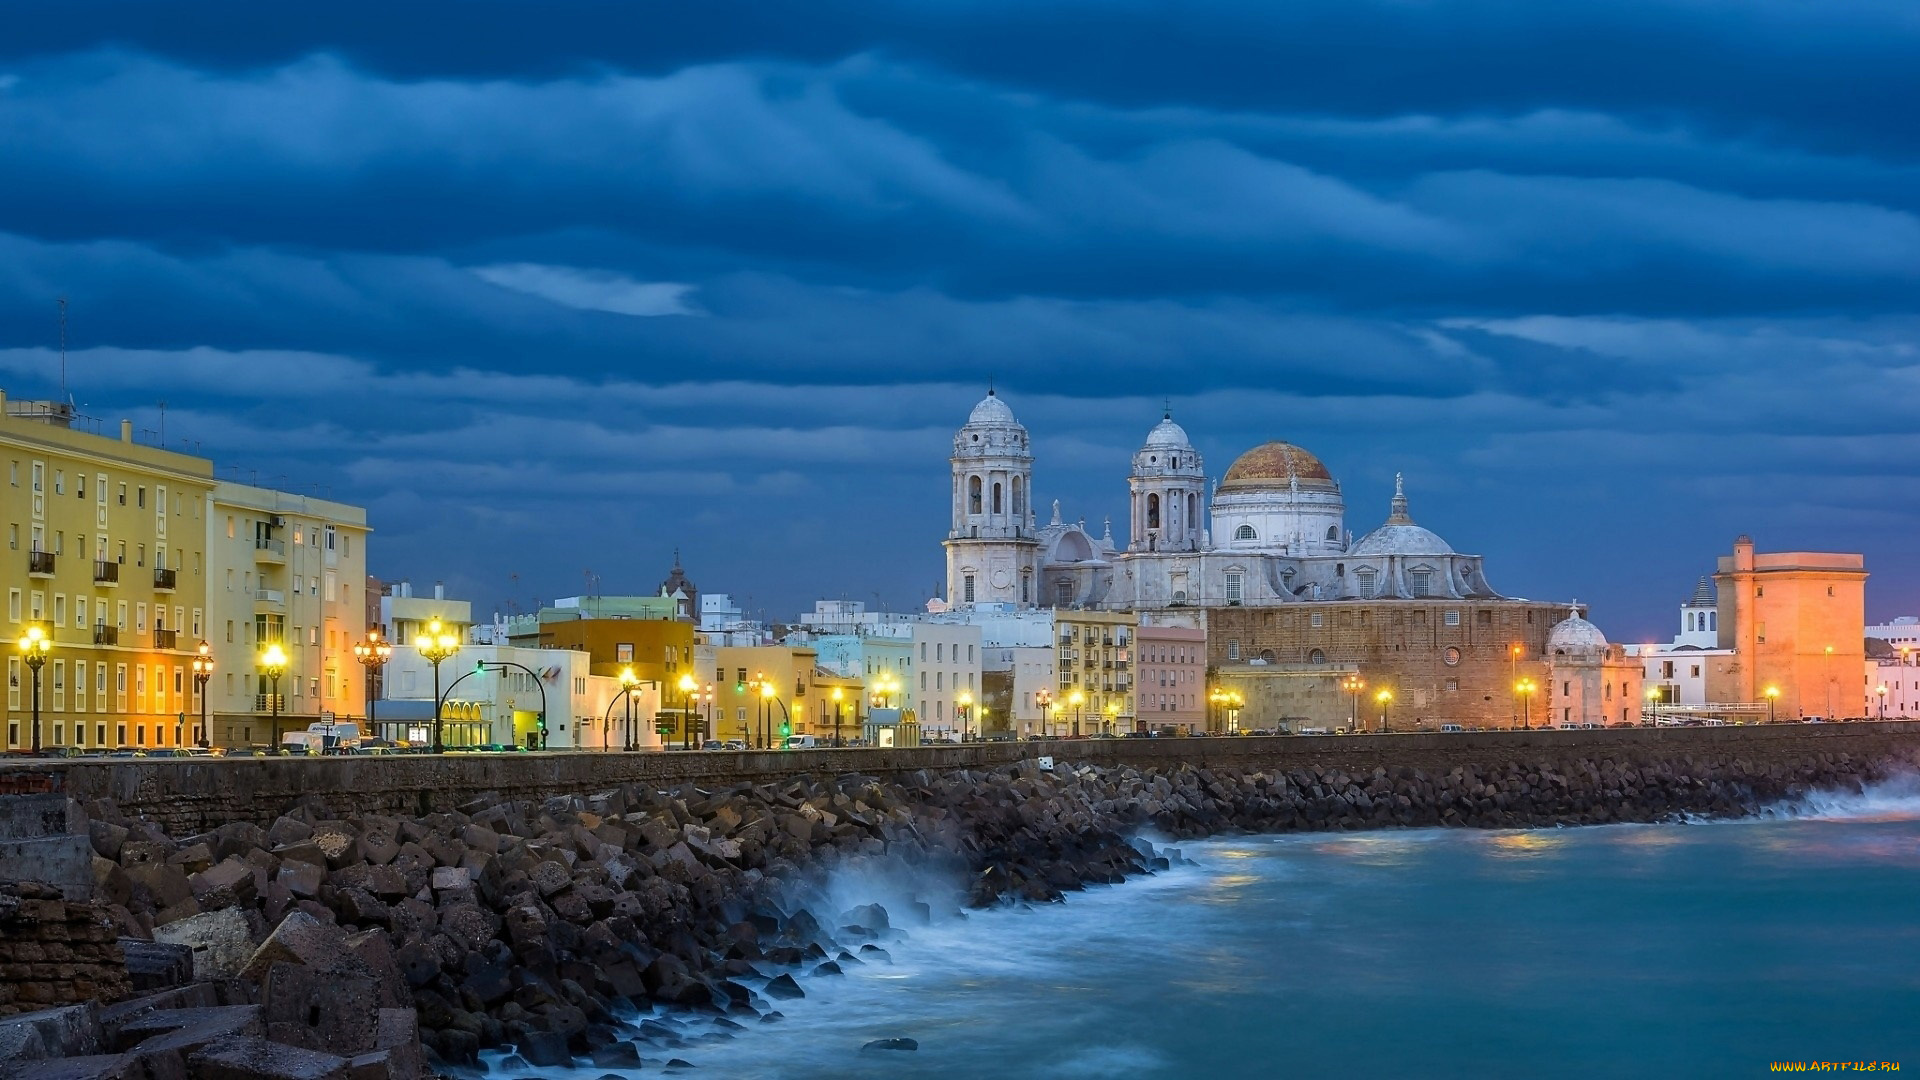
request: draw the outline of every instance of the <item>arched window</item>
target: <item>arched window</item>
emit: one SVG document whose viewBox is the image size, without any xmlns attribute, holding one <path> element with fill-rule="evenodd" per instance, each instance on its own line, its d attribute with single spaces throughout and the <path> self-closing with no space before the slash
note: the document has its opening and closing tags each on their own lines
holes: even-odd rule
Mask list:
<svg viewBox="0 0 1920 1080">
<path fill-rule="evenodd" d="M 1709 630 L 1717 631 L 1717 612 L 1711 612 L 1708 614 L 1709 622 Z"/>
<path fill-rule="evenodd" d="M 1325 536 L 1328 541 L 1337 541 L 1339 537 L 1339 529 L 1337 525 L 1329 527 Z"/>
<path fill-rule="evenodd" d="M 992 486 L 992 513 L 999 514 L 1003 513 L 1002 502 L 1002 484 L 996 481 Z"/>
<path fill-rule="evenodd" d="M 969 482 L 969 514 L 980 514 L 982 507 L 982 482 L 980 476 L 971 476 Z"/>
<path fill-rule="evenodd" d="M 1688 632 L 1693 632 L 1695 628 L 1694 624 L 1695 616 L 1693 612 L 1687 612 L 1685 630 Z"/>
<path fill-rule="evenodd" d="M 1256 539 L 1256 534 L 1254 528 L 1249 524 L 1242 524 L 1235 530 L 1234 539 L 1238 541 L 1251 540 Z"/>
<path fill-rule="evenodd" d="M 1189 493 L 1187 497 L 1187 510 L 1185 519 L 1190 527 L 1198 520 L 1197 509 L 1197 500 L 1195 494 Z"/>
<path fill-rule="evenodd" d="M 1274 650 L 1269 649 L 1261 651 L 1260 658 L 1267 663 L 1273 663 L 1276 659 L 1276 654 Z"/>
<path fill-rule="evenodd" d="M 1160 529 L 1160 497 L 1156 494 L 1149 494 L 1147 499 L 1146 518 L 1146 526 L 1150 529 Z"/>
<path fill-rule="evenodd" d="M 1315 664 L 1322 664 L 1326 662 L 1326 657 L 1323 651 L 1317 648 L 1310 651 L 1308 658 L 1308 662 Z"/>
<path fill-rule="evenodd" d="M 1021 477 L 1016 475 L 1011 479 L 1011 509 L 1013 514 L 1022 516 L 1025 512 L 1025 494 L 1023 481 Z"/>
</svg>

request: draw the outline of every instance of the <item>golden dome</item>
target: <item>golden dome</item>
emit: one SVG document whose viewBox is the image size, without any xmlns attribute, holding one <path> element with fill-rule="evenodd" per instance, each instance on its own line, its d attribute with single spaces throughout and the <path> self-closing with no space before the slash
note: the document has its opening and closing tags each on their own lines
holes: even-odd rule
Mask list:
<svg viewBox="0 0 1920 1080">
<path fill-rule="evenodd" d="M 1272 441 L 1253 448 L 1242 454 L 1227 471 L 1219 485 L 1221 491 L 1286 489 L 1293 482 L 1306 489 L 1338 490 L 1338 486 L 1324 464 L 1310 452 L 1298 446 L 1282 441 Z"/>
</svg>

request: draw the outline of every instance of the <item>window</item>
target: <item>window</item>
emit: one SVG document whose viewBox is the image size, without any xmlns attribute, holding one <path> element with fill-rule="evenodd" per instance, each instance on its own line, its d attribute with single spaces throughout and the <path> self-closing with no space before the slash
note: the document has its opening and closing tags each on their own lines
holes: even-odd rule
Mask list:
<svg viewBox="0 0 1920 1080">
<path fill-rule="evenodd" d="M 1158 529 L 1160 525 L 1160 500 L 1158 494 L 1149 494 L 1147 498 L 1146 511 L 1146 526 L 1150 529 Z"/>
<path fill-rule="evenodd" d="M 1002 504 L 1002 484 L 996 481 L 992 486 L 992 512 L 997 515 L 1003 513 Z"/>
<path fill-rule="evenodd" d="M 1408 572 L 1408 583 L 1411 594 L 1417 598 L 1431 596 L 1431 570 L 1414 570 Z"/>
<path fill-rule="evenodd" d="M 1448 666 L 1455 666 L 1460 662 L 1462 654 L 1460 648 L 1449 646 L 1443 652 L 1443 662 Z"/>
<path fill-rule="evenodd" d="M 1321 649 L 1312 649 L 1308 656 L 1308 661 L 1313 664 L 1324 664 L 1326 661 L 1326 655 Z"/>
<path fill-rule="evenodd" d="M 1031 595 L 1032 575 L 1030 570 L 1023 570 L 1021 576 L 1021 602 L 1024 604 L 1031 603 Z"/>
<path fill-rule="evenodd" d="M 1241 644 L 1237 640 L 1228 642 L 1227 656 L 1230 661 L 1239 661 L 1241 658 Z"/>
<path fill-rule="evenodd" d="M 1361 568 L 1356 570 L 1355 575 L 1356 590 L 1358 595 L 1363 598 L 1369 598 L 1374 596 L 1376 579 L 1374 570 L 1370 568 Z"/>
<path fill-rule="evenodd" d="M 1241 571 L 1228 571 L 1225 575 L 1225 592 L 1226 600 L 1229 605 L 1237 605 L 1241 603 L 1243 598 L 1243 575 Z"/>
<path fill-rule="evenodd" d="M 1444 613 L 1444 625 L 1451 627 L 1458 627 L 1461 621 L 1459 611 L 1455 610 L 1449 610 Z"/>
<path fill-rule="evenodd" d="M 142 485 L 137 488 L 137 508 L 146 508 L 146 487 Z"/>
<path fill-rule="evenodd" d="M 1330 542 L 1336 542 L 1339 538 L 1339 529 L 1337 525 L 1329 527 L 1326 534 L 1326 539 Z"/>
<path fill-rule="evenodd" d="M 123 482 L 118 485 L 118 492 L 117 499 L 118 505 L 125 506 L 127 499 L 127 485 Z"/>
<path fill-rule="evenodd" d="M 1068 581 L 1061 581 L 1056 584 L 1056 602 L 1058 606 L 1063 607 L 1071 606 L 1074 596 L 1072 583 Z"/>
<path fill-rule="evenodd" d="M 963 579 L 963 598 L 964 602 L 971 603 L 975 601 L 975 575 L 971 574 L 966 574 Z"/>
<path fill-rule="evenodd" d="M 1310 614 L 1310 627 L 1315 629 L 1324 627 L 1324 614 L 1320 612 L 1315 612 Z"/>
<path fill-rule="evenodd" d="M 969 508 L 968 513 L 977 514 L 981 513 L 982 493 L 982 482 L 979 476 L 971 476 L 969 480 L 968 490 L 969 494 L 968 504 Z"/>
<path fill-rule="evenodd" d="M 1249 524 L 1242 524 L 1235 529 L 1234 538 L 1237 541 L 1248 541 L 1256 539 L 1256 533 L 1253 527 Z"/>
</svg>

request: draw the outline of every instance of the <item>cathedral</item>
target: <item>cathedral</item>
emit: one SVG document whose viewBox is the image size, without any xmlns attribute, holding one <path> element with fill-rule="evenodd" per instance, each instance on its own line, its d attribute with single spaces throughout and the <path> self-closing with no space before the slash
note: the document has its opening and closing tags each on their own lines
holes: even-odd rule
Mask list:
<svg viewBox="0 0 1920 1080">
<path fill-rule="evenodd" d="M 1556 677 L 1550 634 L 1557 625 L 1581 621 L 1582 608 L 1503 596 L 1488 584 L 1480 556 L 1457 552 L 1443 538 L 1416 523 L 1399 478 L 1385 520 L 1356 538 L 1347 525 L 1342 487 L 1322 461 L 1296 444 L 1272 441 L 1243 452 L 1214 483 L 1186 432 L 1166 413 L 1131 458 L 1126 544 L 1117 544 L 1109 520 L 1096 535 L 1053 503 L 1043 525 L 1035 507 L 1030 435 L 1004 400 L 990 391 L 955 435 L 951 467 L 951 527 L 945 540 L 947 593 L 940 610 L 994 612 L 1051 609 L 1069 642 L 1072 622 L 1122 617 L 1138 626 L 1183 626 L 1204 631 L 1208 682 L 1246 702 L 1235 717 L 1209 716 L 1209 727 L 1299 730 L 1330 717 L 1357 724 L 1361 690 L 1381 705 L 1377 725 L 1428 731 L 1442 725 L 1513 727 L 1567 715 L 1575 680 Z M 1147 686 L 1131 687 L 1125 633 L 1115 632 L 1111 654 L 1060 646 L 1056 690 L 1083 689 L 1094 701 L 1113 702 L 1122 722 L 1150 723 Z M 1594 703 L 1569 722 L 1619 721 L 1618 680 L 1592 680 Z"/>
<path fill-rule="evenodd" d="M 1456 553 L 1441 537 L 1415 523 L 1399 479 L 1386 521 L 1357 539 L 1346 525 L 1342 488 L 1323 463 L 1304 448 L 1276 440 L 1243 453 L 1211 488 L 1202 456 L 1169 413 L 1153 427 L 1131 461 L 1127 547 L 1117 548 L 1109 523 L 1097 538 L 1080 522 L 1063 521 L 1057 501 L 1045 526 L 1038 525 L 1031 501 L 1033 457 L 1028 433 L 1004 401 L 990 391 L 956 434 L 952 468 L 952 527 L 946 541 L 949 606 L 995 605 L 1139 611 L 1182 608 L 1265 607 L 1315 601 L 1418 599 L 1504 600 L 1487 584 L 1479 556 Z"/>
</svg>

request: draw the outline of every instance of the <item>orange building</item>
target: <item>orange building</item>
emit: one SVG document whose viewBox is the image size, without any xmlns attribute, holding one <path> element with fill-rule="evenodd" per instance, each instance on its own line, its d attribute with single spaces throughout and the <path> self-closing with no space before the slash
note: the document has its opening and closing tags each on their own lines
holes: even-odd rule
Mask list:
<svg viewBox="0 0 1920 1080">
<path fill-rule="evenodd" d="M 1737 537 L 1732 555 L 1720 557 L 1715 576 L 1720 647 L 1735 650 L 1732 664 L 1709 672 L 1708 699 L 1723 702 L 1762 702 L 1773 696 L 1779 718 L 1852 715 L 1858 707 L 1865 634 L 1864 586 L 1867 574 L 1860 554 L 1801 552 L 1757 554 L 1750 536 Z"/>
</svg>

